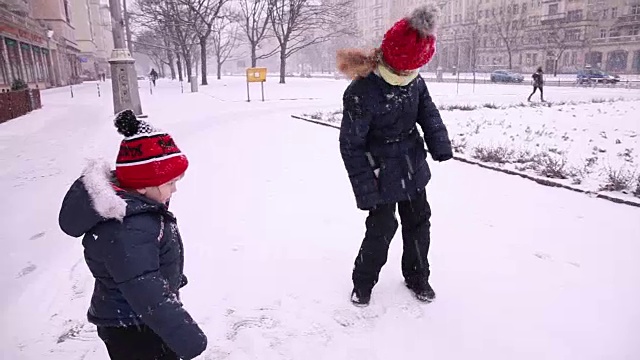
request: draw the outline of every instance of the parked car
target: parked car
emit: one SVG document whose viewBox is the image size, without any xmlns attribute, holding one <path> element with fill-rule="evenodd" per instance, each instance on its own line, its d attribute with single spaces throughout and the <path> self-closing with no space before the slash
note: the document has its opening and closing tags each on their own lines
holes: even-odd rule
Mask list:
<svg viewBox="0 0 640 360">
<path fill-rule="evenodd" d="M 610 74 L 598 69 L 585 69 L 578 71 L 576 76 L 576 80 L 578 84 L 594 83 L 613 84 L 618 83 L 620 79 L 618 75 Z"/>
<path fill-rule="evenodd" d="M 491 82 L 512 82 L 512 83 L 516 82 L 520 83 L 524 81 L 524 76 L 507 70 L 496 70 L 491 73 Z"/>
</svg>

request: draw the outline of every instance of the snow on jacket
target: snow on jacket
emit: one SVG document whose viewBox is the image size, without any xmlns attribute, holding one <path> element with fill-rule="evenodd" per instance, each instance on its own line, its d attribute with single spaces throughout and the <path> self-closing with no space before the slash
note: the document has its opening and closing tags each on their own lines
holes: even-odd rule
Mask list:
<svg viewBox="0 0 640 360">
<path fill-rule="evenodd" d="M 143 196 L 124 191 L 116 187 L 107 162 L 90 162 L 83 174 L 71 187 L 64 199 L 59 216 L 60 227 L 67 234 L 74 237 L 83 236 L 84 255 L 89 268 L 96 280 L 88 316 L 90 322 L 99 326 L 125 326 L 145 324 L 161 337 L 168 346 L 182 358 L 191 359 L 202 353 L 207 346 L 207 338 L 179 301 L 179 289 L 186 284 L 183 269 L 184 260 L 183 245 L 177 226 L 176 219 L 165 205 L 158 203 Z"/>
<path fill-rule="evenodd" d="M 407 86 L 393 86 L 388 84 L 374 72 L 366 77 L 354 80 L 344 93 L 343 100 L 343 115 L 340 134 L 340 148 L 342 157 L 351 182 L 358 208 L 365 210 L 370 209 L 379 204 L 395 203 L 401 201 L 412 199 L 426 186 L 431 177 L 426 158 L 425 141 L 434 161 L 444 161 L 452 158 L 452 149 L 447 130 L 430 96 L 424 80 L 419 76 Z M 424 134 L 424 141 L 417 128 L 418 123 Z"/>
</svg>

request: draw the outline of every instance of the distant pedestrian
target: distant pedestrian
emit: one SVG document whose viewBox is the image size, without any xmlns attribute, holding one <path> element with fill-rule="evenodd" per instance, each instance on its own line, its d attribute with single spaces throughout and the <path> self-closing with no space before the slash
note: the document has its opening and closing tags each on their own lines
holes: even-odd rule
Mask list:
<svg viewBox="0 0 640 360">
<path fill-rule="evenodd" d="M 154 68 L 153 67 L 149 75 L 154 87 L 156 86 L 156 81 L 158 77 L 158 74 Z"/>
<path fill-rule="evenodd" d="M 539 67 L 536 72 L 532 75 L 533 81 L 533 91 L 529 97 L 528 98 L 529 103 L 531 100 L 531 98 L 539 88 L 540 92 L 541 101 L 544 102 L 543 88 L 544 82 L 543 75 L 543 71 L 542 67 Z"/>
</svg>

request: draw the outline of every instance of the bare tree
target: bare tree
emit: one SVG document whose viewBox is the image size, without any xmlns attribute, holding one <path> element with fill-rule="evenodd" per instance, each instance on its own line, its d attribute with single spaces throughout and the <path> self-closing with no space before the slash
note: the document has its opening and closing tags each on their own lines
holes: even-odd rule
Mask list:
<svg viewBox="0 0 640 360">
<path fill-rule="evenodd" d="M 222 67 L 224 63 L 231 59 L 234 52 L 237 54 L 236 46 L 240 39 L 240 32 L 239 25 L 231 14 L 227 13 L 219 17 L 215 22 L 213 27 L 213 31 L 211 35 L 212 43 L 212 48 L 210 48 L 210 54 L 214 56 L 216 60 L 217 70 L 217 79 L 220 80 L 222 73 Z"/>
<path fill-rule="evenodd" d="M 162 35 L 150 30 L 144 30 L 137 35 L 134 42 L 133 40 L 131 45 L 135 45 L 135 51 L 139 53 L 147 55 L 151 60 L 159 72 L 161 77 L 164 77 L 164 65 L 171 65 L 168 59 L 167 49 L 164 45 L 164 41 Z"/>
<path fill-rule="evenodd" d="M 497 36 L 499 47 L 504 46 L 507 50 L 509 62 L 508 68 L 513 69 L 513 55 L 521 41 L 525 25 L 525 19 L 524 12 L 519 8 L 519 4 L 513 4 L 509 1 L 501 0 L 501 6 L 497 8 L 492 8 L 491 11 L 492 26 L 496 36 Z"/>
<path fill-rule="evenodd" d="M 258 60 L 265 59 L 274 55 L 278 49 L 273 49 L 258 56 L 258 51 L 265 40 L 269 38 L 270 23 L 271 15 L 271 4 L 270 0 L 239 0 L 240 10 L 237 18 L 242 30 L 248 41 L 250 49 L 251 59 L 251 66 L 256 68 Z"/>
<path fill-rule="evenodd" d="M 547 56 L 553 53 L 553 75 L 557 77 L 558 64 L 564 52 L 571 46 L 572 42 L 579 39 L 572 38 L 568 29 L 565 29 L 563 25 L 560 25 L 560 22 L 556 22 L 547 29 L 545 37 L 546 41 Z"/>
<path fill-rule="evenodd" d="M 207 42 L 213 31 L 214 24 L 224 4 L 230 0 L 177 0 L 183 5 L 187 7 L 192 14 L 191 18 L 194 22 L 190 24 L 197 34 L 198 41 L 200 46 L 201 80 L 202 85 L 208 85 L 207 74 Z"/>
<path fill-rule="evenodd" d="M 338 0 L 330 2 L 318 2 L 307 0 L 269 0 L 271 5 L 271 22 L 274 34 L 279 43 L 280 57 L 280 83 L 286 83 L 286 62 L 289 57 L 299 51 L 309 46 L 325 42 L 349 31 L 349 27 L 345 21 L 352 9 L 350 0 Z"/>
<path fill-rule="evenodd" d="M 197 14 L 188 7 L 177 0 L 165 0 L 164 2 L 168 7 L 168 14 L 177 47 L 179 47 L 186 70 L 189 83 L 193 73 L 193 56 L 196 49 L 199 36 L 197 27 Z M 164 0 L 153 0 L 161 2 Z"/>
<path fill-rule="evenodd" d="M 175 55 L 175 63 L 179 80 L 183 81 L 183 61 L 187 69 L 187 73 L 190 77 L 191 71 L 191 53 L 195 39 L 193 29 L 189 26 L 191 22 L 185 20 L 191 14 L 182 6 L 176 3 L 176 0 L 136 0 L 136 6 L 138 10 L 136 17 L 140 26 L 146 27 L 150 29 L 158 29 L 164 36 L 165 47 L 173 49 L 173 54 L 169 56 L 169 61 L 173 64 L 173 55 Z"/>
</svg>

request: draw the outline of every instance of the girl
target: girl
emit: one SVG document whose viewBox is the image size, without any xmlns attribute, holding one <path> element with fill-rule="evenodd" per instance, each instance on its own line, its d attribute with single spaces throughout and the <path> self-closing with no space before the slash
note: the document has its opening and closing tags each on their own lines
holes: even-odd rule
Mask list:
<svg viewBox="0 0 640 360">
<path fill-rule="evenodd" d="M 343 95 L 343 117 L 340 134 L 340 151 L 352 185 L 358 208 L 369 211 L 366 221 L 366 234 L 355 263 L 352 276 L 354 287 L 350 301 L 363 307 L 369 304 L 372 290 L 378 279 L 379 272 L 386 262 L 389 245 L 399 226 L 395 216 L 397 206 L 400 215 L 403 241 L 402 271 L 406 285 L 420 301 L 431 302 L 436 296 L 429 282 L 430 269 L 427 258 L 430 242 L 430 207 L 426 197 L 425 188 L 431 176 L 426 160 L 425 142 L 434 161 L 445 161 L 453 157 L 447 130 L 423 80 L 419 74 L 419 69 L 430 61 L 435 52 L 435 21 L 438 10 L 432 4 L 415 9 L 410 17 L 400 20 L 386 33 L 380 48 L 368 54 L 358 50 L 343 50 L 338 52 L 338 67 L 344 73 L 354 79 Z M 422 127 L 424 141 L 416 126 Z"/>
</svg>

